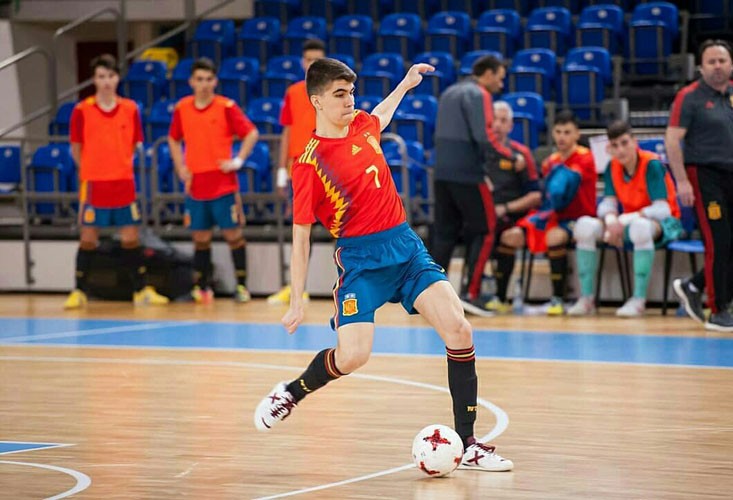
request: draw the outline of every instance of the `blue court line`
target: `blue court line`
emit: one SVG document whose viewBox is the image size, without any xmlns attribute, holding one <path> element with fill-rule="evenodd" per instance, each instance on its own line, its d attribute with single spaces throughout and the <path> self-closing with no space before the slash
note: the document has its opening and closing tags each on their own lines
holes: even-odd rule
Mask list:
<svg viewBox="0 0 733 500">
<path fill-rule="evenodd" d="M 334 343 L 334 333 L 325 325 L 302 325 L 295 335 L 288 335 L 279 324 L 199 322 L 145 322 L 106 320 L 25 318 L 1 318 L 0 323 L 0 345 L 44 345 L 157 348 L 277 350 L 296 351 L 317 351 Z M 596 334 L 494 330 L 475 330 L 474 341 L 478 356 L 496 358 L 599 362 L 733 368 L 733 339 L 719 338 L 636 335 Z M 445 351 L 441 340 L 433 330 L 425 327 L 379 327 L 375 334 L 374 352 L 384 354 L 443 355 Z"/>
<path fill-rule="evenodd" d="M 16 441 L 0 441 L 0 455 L 17 453 L 34 450 L 70 446 L 69 444 L 53 443 L 25 442 Z"/>
</svg>

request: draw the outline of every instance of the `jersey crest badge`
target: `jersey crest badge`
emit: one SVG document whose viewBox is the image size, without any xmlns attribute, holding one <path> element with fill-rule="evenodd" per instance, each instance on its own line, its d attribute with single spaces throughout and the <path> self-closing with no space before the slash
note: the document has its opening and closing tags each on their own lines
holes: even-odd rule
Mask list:
<svg viewBox="0 0 733 500">
<path fill-rule="evenodd" d="M 379 155 L 383 154 L 379 142 L 375 137 L 370 134 L 366 134 L 367 143 L 374 149 L 375 153 Z"/>
</svg>

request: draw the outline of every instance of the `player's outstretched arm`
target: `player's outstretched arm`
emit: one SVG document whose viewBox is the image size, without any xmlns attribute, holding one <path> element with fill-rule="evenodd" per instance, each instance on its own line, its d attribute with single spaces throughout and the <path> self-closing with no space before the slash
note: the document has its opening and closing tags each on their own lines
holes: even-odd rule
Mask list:
<svg viewBox="0 0 733 500">
<path fill-rule="evenodd" d="M 401 82 L 397 86 L 387 97 L 374 108 L 371 114 L 378 117 L 380 121 L 380 130 L 384 130 L 389 124 L 395 112 L 401 101 L 407 92 L 421 83 L 423 78 L 424 73 L 436 71 L 434 67 L 425 63 L 421 63 L 412 65 Z"/>
<path fill-rule="evenodd" d="M 284 316 L 281 321 L 289 334 L 293 334 L 302 321 L 304 316 L 303 293 L 305 288 L 310 250 L 310 242 L 311 224 L 293 224 L 293 240 L 290 269 L 291 277 L 291 295 L 290 308 Z"/>
</svg>

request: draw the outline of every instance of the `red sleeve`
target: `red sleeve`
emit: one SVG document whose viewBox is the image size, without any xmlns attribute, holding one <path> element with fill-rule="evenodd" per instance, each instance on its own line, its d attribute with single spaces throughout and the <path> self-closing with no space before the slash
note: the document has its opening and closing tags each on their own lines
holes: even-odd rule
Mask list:
<svg viewBox="0 0 733 500">
<path fill-rule="evenodd" d="M 182 122 L 178 106 L 176 106 L 174 110 L 173 116 L 171 122 L 168 135 L 175 141 L 181 141 L 183 137 Z"/>
<path fill-rule="evenodd" d="M 313 166 L 301 163 L 295 163 L 292 168 L 293 206 L 293 224 L 313 224 L 316 220 L 316 209 L 324 197 L 324 193 L 320 181 L 315 174 Z"/>
<path fill-rule="evenodd" d="M 227 120 L 228 121 L 230 130 L 233 134 L 242 139 L 255 129 L 254 124 L 248 119 L 239 106 L 233 103 L 225 108 Z"/>
<path fill-rule="evenodd" d="M 291 98 L 291 94 L 290 89 L 293 87 L 290 87 L 286 93 L 284 99 L 279 119 L 282 126 L 292 126 L 294 119 L 293 121 Z"/>
<path fill-rule="evenodd" d="M 133 145 L 144 142 L 144 137 L 140 111 L 136 103 L 135 105 L 134 112 L 134 125 L 135 129 L 134 134 L 134 143 Z"/>
<path fill-rule="evenodd" d="M 584 170 L 583 174 L 587 176 L 595 182 L 598 177 L 594 159 L 592 154 L 589 150 L 585 156 L 583 164 Z"/>
<path fill-rule="evenodd" d="M 79 104 L 73 108 L 70 120 L 70 142 L 82 144 L 83 142 L 83 129 L 84 123 L 83 112 L 79 108 Z"/>
<path fill-rule="evenodd" d="M 697 88 L 697 82 L 682 88 L 677 94 L 673 102 L 670 112 L 670 116 L 668 126 L 677 127 L 688 129 L 691 124 L 692 120 L 692 107 L 691 100 L 686 98 Z"/>
<path fill-rule="evenodd" d="M 520 143 L 515 141 L 511 141 L 510 146 L 522 154 L 525 160 L 526 164 L 526 175 L 528 180 L 533 181 L 538 180 L 538 176 L 537 169 L 533 154 L 531 152 L 526 146 Z"/>
<path fill-rule="evenodd" d="M 493 98 L 489 92 L 482 88 L 482 91 L 487 139 L 497 153 L 507 159 L 514 160 L 514 154 L 511 149 L 507 147 L 499 141 L 493 130 Z"/>
</svg>

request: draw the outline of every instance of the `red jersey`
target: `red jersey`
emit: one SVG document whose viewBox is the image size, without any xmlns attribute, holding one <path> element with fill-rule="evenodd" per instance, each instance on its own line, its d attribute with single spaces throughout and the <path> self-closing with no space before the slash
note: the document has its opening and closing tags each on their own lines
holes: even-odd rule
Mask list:
<svg viewBox="0 0 733 500">
<path fill-rule="evenodd" d="M 326 227 L 335 238 L 367 235 L 392 228 L 406 221 L 406 214 L 380 146 L 380 125 L 379 118 L 357 109 L 349 126 L 347 136 L 343 138 L 324 138 L 313 134 L 303 153 L 294 164 L 292 172 L 294 196 L 293 207 L 293 223 L 298 224 L 311 224 L 318 220 Z"/>
<path fill-rule="evenodd" d="M 136 144 L 143 141 L 142 127 L 138 108 L 135 101 L 117 96 L 117 104 L 111 111 L 106 111 L 99 107 L 95 97 L 90 97 L 76 104 L 71 116 L 70 127 L 70 142 L 81 144 L 81 163 L 79 167 L 80 187 L 80 200 L 98 208 L 113 208 L 127 206 L 135 200 L 135 190 L 133 164 L 134 149 Z"/>
<path fill-rule="evenodd" d="M 582 146 L 578 146 L 568 158 L 563 159 L 560 153 L 556 152 L 546 158 L 542 165 L 543 178 L 556 166 L 562 164 L 581 175 L 580 185 L 573 201 L 566 207 L 557 213 L 559 220 L 575 220 L 584 215 L 596 216 L 596 192 L 597 174 L 591 150 Z"/>
<path fill-rule="evenodd" d="M 197 200 L 210 200 L 239 191 L 236 172 L 222 172 L 219 163 L 232 158 L 232 144 L 235 136 L 243 138 L 256 128 L 232 99 L 217 95 L 205 108 L 196 108 L 193 96 L 184 97 L 176 105 L 168 135 L 175 140 L 185 142 L 185 158 L 186 166 L 192 173 L 190 196 Z"/>
</svg>

